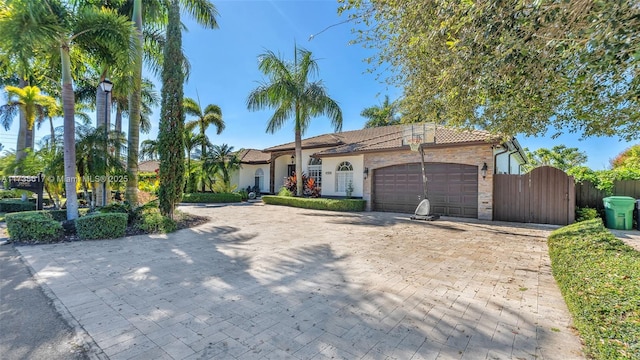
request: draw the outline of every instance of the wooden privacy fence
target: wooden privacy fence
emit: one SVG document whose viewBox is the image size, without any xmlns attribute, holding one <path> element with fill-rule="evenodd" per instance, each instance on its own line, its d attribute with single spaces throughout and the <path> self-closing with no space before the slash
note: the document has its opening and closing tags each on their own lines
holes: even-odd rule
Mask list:
<svg viewBox="0 0 640 360">
<path fill-rule="evenodd" d="M 494 220 L 503 221 L 565 225 L 573 223 L 575 219 L 575 184 L 573 178 L 555 167 L 537 167 L 527 174 L 521 175 L 494 174 L 494 195 L 493 216 Z"/>
<path fill-rule="evenodd" d="M 589 181 L 584 181 L 581 183 L 576 184 L 576 207 L 588 207 L 598 209 L 600 210 L 604 208 L 603 201 L 603 197 L 614 196 L 629 196 L 640 200 L 640 180 L 623 180 L 621 181 L 615 181 L 612 194 L 607 194 L 606 192 L 599 190 Z"/>
</svg>

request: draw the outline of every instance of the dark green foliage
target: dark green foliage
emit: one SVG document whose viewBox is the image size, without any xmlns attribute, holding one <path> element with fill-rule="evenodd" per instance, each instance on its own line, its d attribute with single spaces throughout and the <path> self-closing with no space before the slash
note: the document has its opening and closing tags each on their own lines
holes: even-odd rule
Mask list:
<svg viewBox="0 0 640 360">
<path fill-rule="evenodd" d="M 320 210 L 341 211 L 364 211 L 365 209 L 366 201 L 358 199 L 330 199 L 308 198 L 303 198 L 284 196 L 278 196 L 266 195 L 262 197 L 263 202 L 267 204 L 278 205 L 282 205 L 303 208 Z"/>
<path fill-rule="evenodd" d="M 584 208 L 578 208 L 576 211 L 576 222 L 578 222 L 595 219 L 601 216 L 599 214 L 597 210 L 598 209 L 588 208 L 590 207 L 586 207 Z"/>
<path fill-rule="evenodd" d="M 116 238 L 124 236 L 126 231 L 128 218 L 127 214 L 119 213 L 94 213 L 76 219 L 76 230 L 77 234 L 80 239 L 97 239 Z"/>
<path fill-rule="evenodd" d="M 127 201 L 122 203 L 112 203 L 98 209 L 99 213 L 122 213 L 127 214 L 128 218 L 128 224 L 131 224 L 135 218 L 136 214 L 135 215 L 135 210 L 131 208 L 130 204 Z"/>
<path fill-rule="evenodd" d="M 36 209 L 36 204 L 32 202 L 27 201 L 15 200 L 0 200 L 0 212 L 8 213 L 17 212 L 27 211 L 31 211 Z"/>
<path fill-rule="evenodd" d="M 43 210 L 45 211 L 51 216 L 53 220 L 59 221 L 61 222 L 67 220 L 67 214 L 66 210 Z"/>
<path fill-rule="evenodd" d="M 158 140 L 159 145 L 160 165 L 159 171 L 160 179 L 160 185 L 158 194 L 160 212 L 172 219 L 175 207 L 182 197 L 185 170 L 184 157 L 184 137 L 183 90 L 184 76 L 182 66 L 183 62 L 181 33 L 180 10 L 177 0 L 172 0 L 168 12 L 168 23 L 166 33 L 166 41 L 164 51 L 164 62 L 162 72 L 162 101 Z"/>
<path fill-rule="evenodd" d="M 238 193 L 191 193 L 189 194 L 184 194 L 182 202 L 187 203 L 225 203 L 242 202 L 242 195 Z"/>
<path fill-rule="evenodd" d="M 168 217 L 162 215 L 157 207 L 147 207 L 140 212 L 136 221 L 135 226 L 139 229 L 147 233 L 169 233 L 175 231 L 177 228 L 177 223 Z"/>
<path fill-rule="evenodd" d="M 570 311 L 573 316 L 575 325 L 584 341 L 587 354 L 596 359 L 640 359 L 640 305 L 640 253 L 622 242 L 605 229 L 600 218 L 573 224 L 554 231 L 548 241 L 553 273 Z"/>
<path fill-rule="evenodd" d="M 28 198 L 30 198 L 31 197 L 33 193 L 29 191 L 16 189 L 11 189 L 13 190 L 0 190 L 0 199 L 20 199 L 23 193 L 26 193 Z"/>
<path fill-rule="evenodd" d="M 61 223 L 53 219 L 51 215 L 44 211 L 30 211 L 20 213 L 8 214 L 5 218 L 9 235 L 11 240 L 15 241 L 33 243 L 49 243 L 54 242 L 60 239 L 63 233 Z"/>
</svg>

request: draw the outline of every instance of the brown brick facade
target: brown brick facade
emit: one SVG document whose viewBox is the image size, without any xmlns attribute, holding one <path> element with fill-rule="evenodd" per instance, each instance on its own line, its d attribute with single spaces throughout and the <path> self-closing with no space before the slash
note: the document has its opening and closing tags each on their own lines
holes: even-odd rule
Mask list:
<svg viewBox="0 0 640 360">
<path fill-rule="evenodd" d="M 425 148 L 425 162 L 455 163 L 476 166 L 478 167 L 478 219 L 485 220 L 492 220 L 493 214 L 493 155 L 492 144 L 486 144 L 461 146 Z M 364 155 L 364 167 L 368 168 L 370 175 L 364 180 L 363 197 L 367 202 L 367 210 L 371 212 L 371 196 L 373 173 L 379 168 L 395 165 L 420 162 L 420 157 L 419 152 L 413 152 L 408 150 L 390 152 L 370 153 Z M 486 179 L 483 179 L 480 173 L 480 169 L 486 161 L 488 168 Z"/>
</svg>

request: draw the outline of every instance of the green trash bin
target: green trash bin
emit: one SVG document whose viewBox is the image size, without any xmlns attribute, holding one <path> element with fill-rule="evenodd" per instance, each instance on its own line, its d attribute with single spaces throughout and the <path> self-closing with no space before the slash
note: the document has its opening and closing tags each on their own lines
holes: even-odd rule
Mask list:
<svg viewBox="0 0 640 360">
<path fill-rule="evenodd" d="M 635 206 L 635 199 L 631 197 L 621 196 L 611 196 L 603 199 L 605 210 L 605 216 L 606 220 L 605 224 L 607 228 L 621 230 L 631 230 L 633 227 L 633 210 Z"/>
</svg>

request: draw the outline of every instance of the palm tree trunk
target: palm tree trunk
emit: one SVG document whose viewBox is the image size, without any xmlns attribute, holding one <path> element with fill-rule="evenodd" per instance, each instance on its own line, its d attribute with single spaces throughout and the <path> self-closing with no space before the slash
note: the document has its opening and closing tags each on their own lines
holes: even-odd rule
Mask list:
<svg viewBox="0 0 640 360">
<path fill-rule="evenodd" d="M 16 163 L 20 164 L 20 161 L 24 159 L 26 155 L 25 150 L 27 146 L 27 123 L 25 111 L 22 109 L 20 109 L 19 114 L 19 131 L 16 148 Z M 19 88 L 24 88 L 27 84 L 26 80 L 20 78 L 19 83 Z M 18 168 L 16 168 L 16 175 L 22 171 Z"/>
<path fill-rule="evenodd" d="M 137 205 L 138 201 L 137 195 L 138 187 L 138 163 L 139 141 L 141 106 L 142 59 L 143 45 L 143 39 L 142 4 L 142 0 L 134 0 L 133 13 L 132 17 L 137 31 L 135 35 L 139 46 L 134 61 L 132 78 L 133 76 L 132 87 L 129 102 L 129 122 L 127 168 L 127 186 L 125 196 L 127 201 L 133 206 Z"/>
<path fill-rule="evenodd" d="M 296 188 L 297 192 L 296 196 L 300 197 L 303 196 L 303 190 L 302 167 L 302 160 L 301 137 L 301 129 L 296 124 L 295 135 L 295 143 L 296 163 L 296 167 L 295 171 L 296 177 Z"/>
<path fill-rule="evenodd" d="M 67 220 L 75 220 L 78 216 L 78 205 L 76 189 L 76 164 L 75 141 L 75 101 L 72 84 L 71 69 L 71 65 L 68 45 L 64 44 L 61 47 L 62 79 L 62 92 L 64 119 L 64 133 L 63 137 L 65 186 L 67 210 Z"/>
<path fill-rule="evenodd" d="M 201 169 L 204 173 L 204 162 L 206 158 L 206 144 L 204 140 L 205 138 L 204 124 L 202 122 L 200 125 L 200 129 L 201 139 L 203 139 L 203 141 L 201 145 L 201 163 L 202 169 Z M 202 192 L 204 193 L 206 189 L 206 185 L 204 180 L 202 183 Z"/>
<path fill-rule="evenodd" d="M 51 138 L 50 143 L 50 149 L 52 150 L 54 149 L 56 144 L 55 135 L 55 128 L 53 122 L 53 117 L 51 116 L 49 116 L 50 134 Z"/>
</svg>

